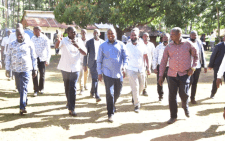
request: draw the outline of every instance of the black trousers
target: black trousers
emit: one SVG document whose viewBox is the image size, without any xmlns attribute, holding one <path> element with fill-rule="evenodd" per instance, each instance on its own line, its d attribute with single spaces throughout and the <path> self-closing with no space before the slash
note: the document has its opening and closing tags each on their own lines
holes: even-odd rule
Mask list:
<svg viewBox="0 0 225 141">
<path fill-rule="evenodd" d="M 197 69 L 196 69 L 191 77 L 191 81 L 190 85 L 191 89 L 191 100 L 195 100 L 196 91 L 197 89 L 197 85 L 199 78 L 201 70 L 201 68 Z"/>
<path fill-rule="evenodd" d="M 181 99 L 182 103 L 182 108 L 186 110 L 188 110 L 188 97 L 189 97 L 188 93 L 190 81 L 190 76 L 186 75 L 182 76 L 179 76 L 178 73 L 176 77 L 172 77 L 168 76 L 167 78 L 169 87 L 169 103 L 170 113 L 171 118 L 177 118 L 177 93 L 179 89 L 179 95 Z"/>
<path fill-rule="evenodd" d="M 157 91 L 160 98 L 162 98 L 164 93 L 163 90 L 163 86 L 160 86 L 158 82 L 159 78 L 159 65 L 157 65 L 157 72 L 158 70 L 157 75 Z M 163 83 L 166 77 L 167 78 L 168 67 L 167 66 L 163 76 Z M 168 80 L 167 79 L 167 81 L 168 81 Z"/>
<path fill-rule="evenodd" d="M 219 69 L 219 67 L 215 67 L 213 68 L 214 72 L 214 80 L 213 81 L 211 94 L 214 96 L 216 94 L 217 90 L 216 82 L 217 78 L 217 74 Z M 225 81 L 225 72 L 223 75 Z"/>
<path fill-rule="evenodd" d="M 39 82 L 38 84 L 38 74 L 37 72 L 37 76 L 33 78 L 34 93 L 35 92 L 36 92 L 40 91 L 44 89 L 45 75 L 45 63 L 46 61 L 41 62 L 38 56 L 37 61 L 37 63 L 40 75 Z"/>
</svg>

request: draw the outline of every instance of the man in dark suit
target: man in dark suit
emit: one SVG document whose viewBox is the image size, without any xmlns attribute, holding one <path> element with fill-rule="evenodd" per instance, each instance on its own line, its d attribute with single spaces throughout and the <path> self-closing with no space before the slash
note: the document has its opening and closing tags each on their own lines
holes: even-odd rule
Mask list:
<svg viewBox="0 0 225 141">
<path fill-rule="evenodd" d="M 224 56 L 225 52 L 225 43 L 223 42 L 220 43 L 216 45 L 210 58 L 210 61 L 208 67 L 211 71 L 212 67 L 214 71 L 214 78 L 212 88 L 211 94 L 210 98 L 214 98 L 215 95 L 217 91 L 217 87 L 216 83 L 217 77 L 217 73 L 218 71 Z M 225 75 L 223 75 L 224 79 L 225 81 Z M 222 39 L 225 39 L 225 35 L 224 38 Z"/>
<path fill-rule="evenodd" d="M 98 89 L 97 91 L 98 85 L 98 80 L 97 65 L 96 63 L 98 50 L 100 45 L 105 41 L 99 38 L 100 34 L 100 31 L 97 29 L 95 29 L 93 34 L 94 36 L 95 37 L 91 39 L 86 42 L 87 54 L 87 56 L 84 56 L 83 64 L 84 68 L 84 72 L 85 71 L 87 70 L 87 66 L 89 67 L 92 79 L 92 87 L 90 92 L 90 96 L 93 97 L 95 96 L 97 102 L 101 101 L 101 99 L 98 93 Z"/>
</svg>

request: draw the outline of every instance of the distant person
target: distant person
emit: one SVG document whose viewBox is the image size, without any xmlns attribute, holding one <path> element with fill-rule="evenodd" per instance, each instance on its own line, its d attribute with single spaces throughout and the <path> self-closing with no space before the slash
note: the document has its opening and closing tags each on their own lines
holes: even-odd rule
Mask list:
<svg viewBox="0 0 225 141">
<path fill-rule="evenodd" d="M 203 47 L 206 52 L 207 48 L 205 37 L 205 34 L 202 34 L 200 38 L 201 42 L 202 40 Z"/>
<path fill-rule="evenodd" d="M 169 88 L 169 101 L 170 115 L 170 119 L 166 123 L 170 124 L 174 123 L 177 119 L 177 93 L 179 89 L 179 95 L 181 99 L 182 103 L 182 107 L 185 113 L 186 117 L 190 117 L 188 106 L 188 97 L 189 97 L 188 93 L 191 75 L 193 74 L 196 68 L 198 60 L 198 56 L 197 51 L 193 45 L 193 44 L 186 40 L 181 37 L 182 32 L 181 28 L 177 27 L 176 27 L 171 30 L 170 34 L 171 40 L 174 42 L 170 42 L 166 47 L 164 51 L 162 60 L 159 69 L 159 78 L 158 82 L 162 87 L 163 80 L 163 76 L 167 66 L 168 60 L 169 58 L 169 67 L 167 75 L 168 84 Z"/>
<path fill-rule="evenodd" d="M 214 78 L 213 82 L 212 87 L 210 98 L 214 98 L 215 95 L 217 91 L 216 81 L 218 77 L 217 76 L 218 71 L 222 61 L 224 57 L 225 51 L 225 43 L 223 42 L 221 42 L 215 46 L 215 48 L 212 53 L 210 59 L 208 67 L 211 71 L 212 68 L 214 71 Z M 225 80 L 225 76 L 224 72 L 222 76 L 224 77 L 224 81 Z M 225 36 L 224 34 L 223 40 L 225 41 Z"/>
<path fill-rule="evenodd" d="M 19 112 L 21 115 L 27 112 L 26 108 L 27 104 L 27 98 L 28 88 L 27 88 L 31 74 L 31 70 L 34 78 L 37 74 L 37 62 L 35 50 L 33 44 L 30 40 L 25 40 L 25 33 L 23 29 L 21 28 L 17 28 L 16 30 L 16 34 L 17 40 L 14 41 L 9 44 L 9 48 L 8 53 L 6 59 L 6 76 L 9 77 L 9 70 L 11 70 L 16 73 L 15 74 L 16 85 L 20 95 L 20 112 Z"/>
<path fill-rule="evenodd" d="M 86 91 L 87 89 L 87 83 L 89 72 L 89 71 L 88 67 L 85 71 L 85 66 L 83 66 L 84 57 L 85 56 L 81 54 L 80 56 L 82 57 L 80 58 L 81 60 L 80 72 L 79 77 L 80 91 L 80 95 L 82 95 L 85 89 Z M 82 35 L 81 40 L 83 41 L 83 45 L 86 46 L 86 42 L 87 42 L 86 36 L 87 32 L 86 29 L 82 29 L 81 32 L 81 37 Z"/>
<path fill-rule="evenodd" d="M 53 37 L 53 42 L 54 46 L 57 41 L 58 35 L 59 37 L 58 30 L 56 30 L 56 32 Z M 59 51 L 59 48 L 55 48 L 55 55 L 58 55 Z"/>
<path fill-rule="evenodd" d="M 7 36 L 6 36 L 2 39 L 1 46 L 1 58 L 3 66 L 4 66 L 5 63 L 4 62 L 5 58 L 7 54 L 9 41 L 9 37 L 12 32 L 13 31 L 9 30 L 7 32 Z M 8 80 L 11 80 L 12 76 L 12 71 L 10 71 L 10 78 L 9 76 Z"/>
<path fill-rule="evenodd" d="M 50 63 L 51 54 L 50 51 L 50 44 L 49 40 L 47 36 L 41 33 L 41 27 L 37 26 L 36 25 L 33 29 L 34 36 L 31 39 L 34 45 L 36 54 L 37 56 L 37 62 L 40 75 L 39 82 L 38 79 L 38 74 L 37 76 L 33 78 L 34 96 L 35 98 L 37 95 L 39 91 L 42 95 L 44 92 L 45 75 L 46 65 L 47 67 Z"/>
<path fill-rule="evenodd" d="M 106 94 L 107 111 L 108 119 L 109 122 L 113 122 L 113 117 L 116 110 L 115 104 L 120 95 L 122 89 L 123 77 L 125 77 L 125 71 L 127 67 L 128 61 L 128 57 L 126 47 L 124 43 L 118 40 L 116 40 L 116 32 L 114 28 L 109 28 L 107 31 L 108 40 L 101 44 L 99 48 L 97 60 L 97 62 L 98 80 L 101 81 L 104 79 Z"/>
<path fill-rule="evenodd" d="M 210 43 L 211 51 L 213 51 L 215 43 L 215 39 L 216 37 L 212 31 L 210 37 L 209 35 Z"/>
<path fill-rule="evenodd" d="M 159 97 L 159 101 L 162 101 L 164 93 L 163 88 L 163 86 L 159 85 L 158 81 L 159 79 L 159 66 L 160 66 L 164 51 L 169 42 L 170 38 L 170 35 L 167 33 L 163 34 L 163 36 L 162 43 L 157 46 L 154 51 L 152 67 L 154 71 L 155 74 L 157 74 L 157 90 Z M 163 75 L 163 83 L 166 77 L 167 78 L 168 67 L 168 63 L 165 70 L 165 71 Z"/>
<path fill-rule="evenodd" d="M 144 33 L 142 39 L 143 37 L 143 42 L 147 50 L 148 60 L 149 68 L 149 72 L 151 75 L 151 67 L 154 51 L 155 49 L 155 45 L 151 42 L 150 43 L 150 38 L 148 33 L 146 32 Z M 148 75 L 147 71 L 147 67 L 145 63 L 145 70 L 146 68 L 145 73 L 146 71 L 145 78 L 145 83 L 144 88 L 142 92 L 142 93 L 144 96 L 148 96 L 147 89 L 148 84 L 147 81 Z"/>
<path fill-rule="evenodd" d="M 197 39 L 198 34 L 197 33 L 196 31 L 191 31 L 190 35 L 190 39 L 188 39 L 192 42 L 198 53 L 198 57 L 199 59 L 197 63 L 196 69 L 191 77 L 190 88 L 191 86 L 191 103 L 193 104 L 197 104 L 196 100 L 195 99 L 196 91 L 197 89 L 197 85 L 199 78 L 201 70 L 201 68 L 204 68 L 204 72 L 207 73 L 207 66 L 205 56 L 204 50 L 201 40 Z"/>
<path fill-rule="evenodd" d="M 127 44 L 128 38 L 126 35 L 126 34 L 125 32 L 122 36 L 122 42 L 125 44 Z"/>
<path fill-rule="evenodd" d="M 95 29 L 93 34 L 94 36 L 95 37 L 87 41 L 86 46 L 87 50 L 87 54 L 88 55 L 84 56 L 84 61 L 83 63 L 84 67 L 84 71 L 88 70 L 87 69 L 87 65 L 90 70 L 91 75 L 92 79 L 92 85 L 91 89 L 90 94 L 91 97 L 95 97 L 96 98 L 96 102 L 100 102 L 101 100 L 100 96 L 98 92 L 98 80 L 97 63 L 97 58 L 100 45 L 105 41 L 101 39 L 100 38 L 100 31 L 97 29 Z"/>
<path fill-rule="evenodd" d="M 63 78 L 65 90 L 67 101 L 67 105 L 66 105 L 69 110 L 69 115 L 73 116 L 77 116 L 76 112 L 75 112 L 76 92 L 76 84 L 78 80 L 79 76 L 80 68 L 81 67 L 80 62 L 80 55 L 86 55 L 87 50 L 81 40 L 77 39 L 76 36 L 77 32 L 75 28 L 73 27 L 69 27 L 67 28 L 68 36 L 61 39 L 62 38 L 58 38 L 58 40 L 56 44 L 56 48 L 60 48 L 62 52 L 61 56 L 57 69 L 61 70 Z"/>
</svg>

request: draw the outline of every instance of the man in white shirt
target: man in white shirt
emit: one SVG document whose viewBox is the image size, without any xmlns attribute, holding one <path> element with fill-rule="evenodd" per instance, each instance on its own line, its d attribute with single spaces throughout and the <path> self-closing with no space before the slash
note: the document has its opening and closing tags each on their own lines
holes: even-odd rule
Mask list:
<svg viewBox="0 0 225 141">
<path fill-rule="evenodd" d="M 153 64 L 152 62 L 153 69 L 155 74 L 157 74 L 157 90 L 159 97 L 159 101 L 162 101 L 164 92 L 163 91 L 163 86 L 160 86 L 158 82 L 159 76 L 159 68 L 161 61 L 161 60 L 163 56 L 164 51 L 169 41 L 170 35 L 168 33 L 164 33 L 166 34 L 163 34 L 162 43 L 161 43 L 155 48 L 153 58 Z M 163 82 L 167 76 L 168 66 L 167 64 L 167 66 L 163 76 Z"/>
<path fill-rule="evenodd" d="M 86 55 L 87 51 L 81 40 L 80 41 L 77 37 L 76 39 L 76 29 L 73 27 L 68 27 L 67 29 L 68 37 L 64 37 L 61 41 L 61 39 L 58 39 L 58 41 L 55 45 L 56 48 L 60 48 L 62 52 L 61 56 L 57 69 L 61 70 L 62 72 L 63 79 L 64 83 L 66 96 L 67 100 L 67 106 L 69 110 L 69 115 L 76 116 L 78 115 L 75 112 L 76 91 L 76 84 L 78 80 L 79 76 L 80 67 L 80 55 Z"/>
<path fill-rule="evenodd" d="M 85 72 L 84 70 L 83 63 L 84 55 L 81 54 L 80 57 L 81 55 L 81 64 L 79 77 L 80 91 L 80 95 L 82 95 L 85 88 L 85 90 L 87 90 L 87 86 L 86 86 L 89 73 L 88 69 L 87 68 Z M 87 32 L 86 29 L 82 29 L 81 32 L 81 36 L 82 36 L 81 38 L 83 42 L 84 46 L 86 46 L 86 42 L 87 42 L 86 36 Z"/>
<path fill-rule="evenodd" d="M 13 31 L 9 30 L 7 32 L 7 36 L 3 38 L 1 45 L 2 47 L 1 48 L 2 54 L 1 52 L 2 57 L 1 59 L 3 62 L 4 65 L 4 61 L 7 53 L 9 41 L 9 37 L 12 32 Z M 10 71 L 10 74 L 8 80 L 11 80 L 12 75 L 12 71 Z"/>
<path fill-rule="evenodd" d="M 209 35 L 210 41 L 211 52 L 212 51 L 213 51 L 215 43 L 215 36 L 213 32 L 212 31 L 210 37 Z"/>
<path fill-rule="evenodd" d="M 201 70 L 201 67 L 205 68 L 204 69 L 205 74 L 207 71 L 207 66 L 205 57 L 204 53 L 204 49 L 203 46 L 202 41 L 196 38 L 198 35 L 196 31 L 191 31 L 190 36 L 190 40 L 193 44 L 197 51 L 199 60 L 198 60 L 197 64 L 196 69 L 191 77 L 190 82 L 191 80 L 190 84 L 191 90 L 191 103 L 193 104 L 197 104 L 196 100 L 195 99 L 196 92 L 197 88 L 197 85 Z"/>
<path fill-rule="evenodd" d="M 38 67 L 40 74 L 39 84 L 38 81 L 38 74 L 37 76 L 33 78 L 34 92 L 34 96 L 37 96 L 38 92 L 40 91 L 42 95 L 44 93 L 44 89 L 45 75 L 45 66 L 47 66 L 49 65 L 51 56 L 50 51 L 50 45 L 48 37 L 41 33 L 41 27 L 37 26 L 33 28 L 33 31 L 34 35 L 31 39 L 35 47 L 35 51 L 37 56 L 37 61 Z"/>
<path fill-rule="evenodd" d="M 129 43 L 126 45 L 129 58 L 129 60 L 127 68 L 127 75 L 129 76 L 129 80 L 132 91 L 133 102 L 134 106 L 134 111 L 138 113 L 140 108 L 140 104 L 139 97 L 140 93 L 143 91 L 145 80 L 145 71 L 147 68 L 147 72 L 149 76 L 150 75 L 148 53 L 147 49 L 143 42 L 139 40 L 139 30 L 138 28 L 134 28 L 131 32 L 131 43 Z M 146 62 L 146 69 L 145 67 L 145 61 Z"/>
<path fill-rule="evenodd" d="M 104 41 L 105 40 L 100 39 L 100 31 L 97 29 L 95 29 L 93 34 L 94 36 L 95 37 L 87 41 L 86 45 L 87 51 L 87 56 L 84 56 L 84 61 L 83 63 L 84 67 L 84 71 L 88 70 L 87 69 L 87 65 L 90 70 L 91 75 L 92 79 L 92 85 L 91 89 L 90 94 L 91 97 L 95 97 L 97 102 L 101 101 L 100 95 L 98 93 L 98 80 L 97 63 L 96 61 L 97 59 L 99 47 Z"/>
<path fill-rule="evenodd" d="M 155 45 L 151 42 L 150 41 L 149 35 L 146 31 L 143 35 L 143 40 L 145 47 L 146 45 L 148 57 L 149 61 L 148 60 L 149 64 L 149 68 L 151 68 L 151 65 L 154 52 L 155 48 Z M 147 75 L 146 73 L 145 80 L 145 86 L 142 93 L 143 93 L 144 96 L 148 96 L 148 94 L 146 90 L 147 88 Z"/>
</svg>

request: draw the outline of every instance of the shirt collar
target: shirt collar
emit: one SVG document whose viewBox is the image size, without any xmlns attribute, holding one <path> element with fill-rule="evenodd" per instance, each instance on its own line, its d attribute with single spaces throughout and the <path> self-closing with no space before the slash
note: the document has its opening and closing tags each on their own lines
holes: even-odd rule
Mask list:
<svg viewBox="0 0 225 141">
<path fill-rule="evenodd" d="M 186 40 L 181 37 L 180 42 L 180 44 L 183 44 L 185 41 Z M 172 43 L 174 45 L 178 45 L 174 43 L 175 42 L 173 40 Z"/>
</svg>

